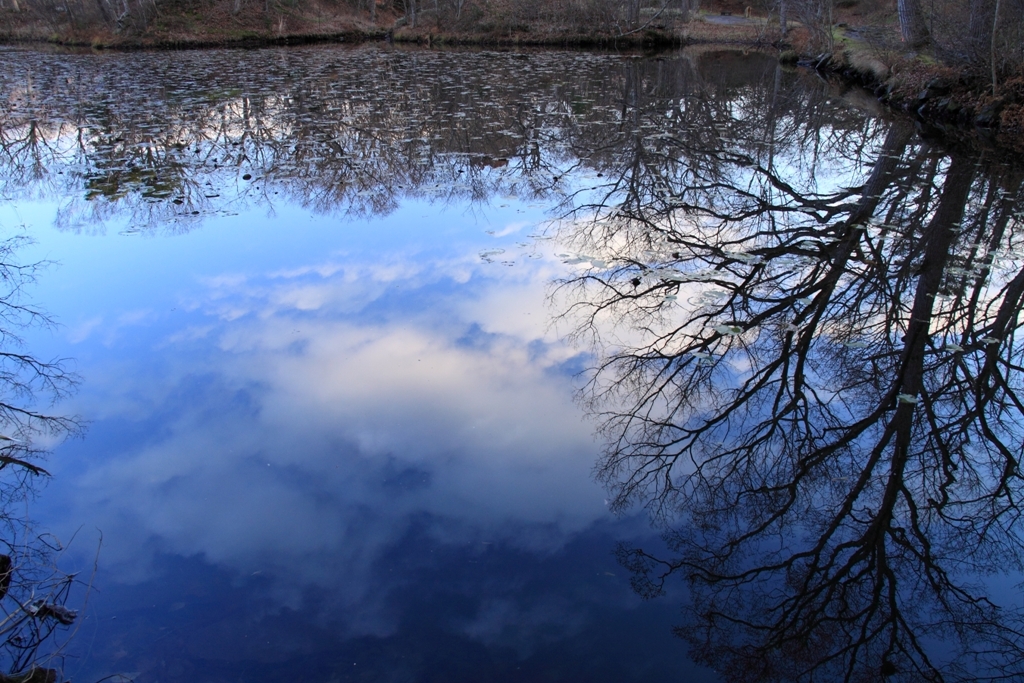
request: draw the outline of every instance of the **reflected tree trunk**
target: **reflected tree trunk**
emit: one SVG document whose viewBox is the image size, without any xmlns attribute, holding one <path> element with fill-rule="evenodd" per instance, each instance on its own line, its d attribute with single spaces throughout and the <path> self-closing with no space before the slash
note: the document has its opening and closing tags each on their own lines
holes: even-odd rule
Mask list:
<svg viewBox="0 0 1024 683">
<path fill-rule="evenodd" d="M 564 285 L 582 333 L 600 335 L 601 319 L 628 319 L 631 332 L 613 337 L 648 339 L 650 344 L 624 348 L 616 341 L 598 362 L 583 400 L 599 416 L 608 448 L 598 471 L 612 491 L 615 510 L 637 501 L 651 511 L 677 556 L 669 560 L 624 547 L 619 555 L 642 595 L 657 595 L 669 575 L 682 574 L 691 585 L 690 624 L 679 630 L 699 659 L 733 680 L 867 680 L 903 674 L 909 680 L 950 680 L 951 668 L 919 639 L 929 632 L 957 642 L 956 664 L 1012 676 L 1024 651 L 1015 615 L 999 611 L 956 577 L 946 560 L 983 545 L 994 556 L 974 555 L 980 573 L 1021 563 L 1020 541 L 1009 530 L 1024 491 L 1015 477 L 1024 408 L 1016 393 L 1022 379 L 1012 339 L 1020 323 L 1024 273 L 988 280 L 988 255 L 1005 252 L 1021 238 L 1005 230 L 1018 200 L 1020 178 L 979 177 L 977 155 L 960 153 L 944 159 L 923 145 L 912 149 L 914 128 L 903 122 L 890 126 L 880 147 L 860 150 L 875 157 L 863 185 L 830 195 L 801 194 L 791 181 L 775 175 L 773 145 L 761 145 L 766 163 L 727 149 L 728 137 L 709 136 L 705 153 L 686 135 L 675 139 L 674 150 L 689 162 L 679 177 L 667 172 L 648 143 L 619 159 L 616 200 L 585 229 L 571 242 L 594 267 Z M 788 122 L 775 114 L 773 88 L 766 89 L 764 130 L 783 140 Z M 808 122 L 802 144 L 822 145 L 821 127 Z M 975 524 L 1001 532 L 974 535 Z M 627 89 L 627 106 L 641 95 Z"/>
</svg>

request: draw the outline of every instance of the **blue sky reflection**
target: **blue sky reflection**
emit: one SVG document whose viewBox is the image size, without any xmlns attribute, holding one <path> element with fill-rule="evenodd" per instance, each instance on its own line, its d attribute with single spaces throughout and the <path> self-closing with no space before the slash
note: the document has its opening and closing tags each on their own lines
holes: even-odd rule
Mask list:
<svg viewBox="0 0 1024 683">
<path fill-rule="evenodd" d="M 102 530 L 101 591 L 94 599 L 94 636 L 104 654 L 82 660 L 87 673 L 107 658 L 174 679 L 139 653 L 152 649 L 144 633 L 198 608 L 188 598 L 172 600 L 127 632 L 108 620 L 137 610 L 125 596 L 162 603 L 159 586 L 209 574 L 202 593 L 228 581 L 199 622 L 233 604 L 254 619 L 272 612 L 275 634 L 284 615 L 300 615 L 310 634 L 330 624 L 334 639 L 385 638 L 404 633 L 414 603 L 455 592 L 475 605 L 449 615 L 439 602 L 422 618 L 471 642 L 512 647 L 522 657 L 535 655 L 540 642 L 561 642 L 598 627 L 592 606 L 629 613 L 640 605 L 610 554 L 616 539 L 651 534 L 643 523 L 615 521 L 591 475 L 598 445 L 572 398 L 572 376 L 583 360 L 552 328 L 546 302 L 549 283 L 564 267 L 544 241 L 529 238 L 543 217 L 515 204 L 491 217 L 443 212 L 413 202 L 384 220 L 341 225 L 282 207 L 273 219 L 251 214 L 210 221 L 203 230 L 171 237 L 87 236 L 38 229 L 36 252 L 60 263 L 40 282 L 37 296 L 65 325 L 47 344 L 71 351 L 85 380 L 70 408 L 93 422 L 86 439 L 60 447 L 50 464 L 56 475 L 35 510 L 43 523 L 67 537 L 77 528 Z M 204 659 L 203 642 L 237 660 L 253 656 L 240 641 L 192 637 L 184 647 Z M 668 629 L 673 610 L 661 604 L 662 618 L 648 627 L 664 634 L 672 667 L 678 663 Z M 563 584 L 575 572 L 605 582 L 601 591 Z M 269 640 L 284 659 L 296 654 L 280 633 Z M 482 560 L 492 567 L 470 581 L 459 572 Z M 560 578 L 537 570 L 545 562 L 573 569 Z M 499 259 L 481 259 L 480 251 L 504 249 Z M 83 564 L 91 548 L 76 540 Z"/>
</svg>

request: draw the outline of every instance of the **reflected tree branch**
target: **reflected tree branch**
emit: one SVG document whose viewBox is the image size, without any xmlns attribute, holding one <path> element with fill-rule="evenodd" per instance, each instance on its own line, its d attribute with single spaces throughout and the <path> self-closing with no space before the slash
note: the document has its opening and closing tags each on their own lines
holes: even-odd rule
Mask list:
<svg viewBox="0 0 1024 683">
<path fill-rule="evenodd" d="M 691 586 L 690 623 L 680 629 L 700 660 L 721 670 L 728 680 L 1000 680 L 1021 675 L 1021 616 L 997 606 L 979 577 L 1022 568 L 1019 455 L 1024 432 L 1017 330 L 1021 313 L 1020 171 L 984 165 L 975 152 L 943 153 L 914 142 L 911 127 L 890 124 L 879 147 L 853 143 L 851 172 L 869 167 L 865 182 L 822 192 L 814 190 L 814 175 L 782 177 L 777 150 L 809 141 L 801 132 L 777 141 L 769 164 L 745 152 L 674 136 L 661 160 L 626 164 L 594 203 L 575 206 L 560 235 L 584 270 L 555 289 L 555 300 L 580 340 L 595 345 L 599 359 L 580 397 L 600 421 L 607 447 L 597 474 L 611 489 L 616 510 L 642 503 L 662 526 L 676 557 L 658 558 L 638 549 L 619 549 L 641 595 L 656 596 L 670 577 L 681 574 Z"/>
</svg>

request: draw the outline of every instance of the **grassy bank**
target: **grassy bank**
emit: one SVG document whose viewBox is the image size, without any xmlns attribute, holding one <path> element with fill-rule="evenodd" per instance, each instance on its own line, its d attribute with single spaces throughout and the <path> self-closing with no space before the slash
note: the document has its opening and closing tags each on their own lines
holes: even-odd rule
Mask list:
<svg viewBox="0 0 1024 683">
<path fill-rule="evenodd" d="M 837 28 L 831 50 L 818 53 L 801 43 L 802 35 L 793 36 L 794 44 L 780 52 L 780 59 L 809 66 L 870 90 L 885 105 L 914 117 L 922 135 L 937 137 L 977 137 L 1024 151 L 1024 77 L 1018 76 L 1003 80 L 994 86 L 987 73 L 967 65 L 942 64 L 927 53 L 910 52 L 903 49 L 895 32 L 888 34 L 870 34 L 861 27 L 849 26 Z"/>
</svg>

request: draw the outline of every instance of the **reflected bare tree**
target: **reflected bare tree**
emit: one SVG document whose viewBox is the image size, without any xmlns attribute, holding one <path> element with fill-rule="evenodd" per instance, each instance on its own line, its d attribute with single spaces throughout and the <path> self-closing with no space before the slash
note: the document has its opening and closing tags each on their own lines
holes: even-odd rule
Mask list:
<svg viewBox="0 0 1024 683">
<path fill-rule="evenodd" d="M 0 192 L 13 199 L 44 195 L 64 197 L 57 221 L 61 229 L 94 230 L 106 223 L 119 223 L 134 231 L 195 229 L 208 216 L 232 214 L 257 206 L 271 210 L 286 199 L 322 213 L 343 216 L 384 215 L 394 210 L 403 198 L 482 204 L 499 195 L 560 202 L 577 172 L 620 168 L 626 154 L 633 163 L 659 163 L 669 145 L 667 137 L 686 129 L 707 139 L 757 130 L 757 146 L 770 145 L 773 133 L 759 122 L 763 111 L 778 111 L 777 127 L 789 125 L 785 111 L 813 105 L 819 117 L 830 111 L 827 84 L 808 80 L 799 97 L 788 94 L 798 75 L 784 72 L 767 56 L 703 50 L 647 61 L 596 55 L 414 52 L 362 48 L 342 52 L 321 50 L 267 51 L 254 54 L 255 64 L 238 65 L 232 53 L 183 54 L 170 60 L 143 56 L 147 69 L 111 70 L 90 55 L 63 59 L 31 53 L 12 54 L 19 64 L 0 79 L 8 98 L 0 100 Z M 742 107 L 749 122 L 723 129 L 731 107 Z M 564 60 L 571 62 L 573 79 L 565 80 Z M 748 89 L 751 78 L 762 85 Z M 764 107 L 774 97 L 775 109 Z"/>
<path fill-rule="evenodd" d="M 670 577 L 683 576 L 691 587 L 687 624 L 679 629 L 700 661 L 717 668 L 727 680 L 1007 680 L 1024 674 L 1022 615 L 992 597 L 986 576 L 1019 573 L 1024 558 L 1020 528 L 1024 426 L 1019 325 L 1024 301 L 1024 238 L 1020 223 L 1023 171 L 971 151 L 944 152 L 917 141 L 907 124 L 866 120 L 820 124 L 775 105 L 750 118 L 736 108 L 713 123 L 734 132 L 717 138 L 706 129 L 672 131 L 638 163 L 623 164 L 597 192 L 579 196 L 559 235 L 581 273 L 559 284 L 554 299 L 577 338 L 594 345 L 598 360 L 582 397 L 599 422 L 608 446 L 597 473 L 612 491 L 615 509 L 644 504 L 663 527 L 674 556 L 660 558 L 634 547 L 619 550 L 641 594 L 656 596 Z"/>
<path fill-rule="evenodd" d="M 340 54 L 316 50 L 260 54 L 261 67 L 240 69 L 227 52 L 219 58 L 233 61 L 223 74 L 216 60 L 181 58 L 181 64 L 153 64 L 157 79 L 139 78 L 137 73 L 110 75 L 95 60 L 68 63 L 38 55 L 16 55 L 27 63 L 3 85 L 12 95 L 0 104 L 0 190 L 13 199 L 41 194 L 66 197 L 57 221 L 64 229 L 89 229 L 108 221 L 125 223 L 134 231 L 166 226 L 179 232 L 200 225 L 205 216 L 231 214 L 256 205 L 270 209 L 286 199 L 325 214 L 356 216 L 388 214 L 402 198 L 483 202 L 496 195 L 550 196 L 570 154 L 566 138 L 591 112 L 588 102 L 582 110 L 573 89 L 595 88 L 607 59 L 594 56 L 580 59 L 581 81 L 567 91 L 556 76 L 555 62 L 544 56 L 523 60 L 510 55 L 462 55 L 394 52 L 365 48 Z"/>
<path fill-rule="evenodd" d="M 47 446 L 82 430 L 79 420 L 52 411 L 54 403 L 72 391 L 77 382 L 66 359 L 45 360 L 26 351 L 22 333 L 31 327 L 52 325 L 48 317 L 28 301 L 25 291 L 46 263 L 24 263 L 19 255 L 28 239 L 20 234 L 0 239 L 0 665 L 8 674 L 0 674 L 0 681 L 17 681 L 23 683 L 53 683 L 58 675 L 61 640 L 78 615 L 66 605 L 77 577 L 62 572 L 55 563 L 61 549 L 58 540 L 34 530 L 31 523 L 18 509 L 35 493 L 37 478 L 48 475 L 39 462 Z"/>
<path fill-rule="evenodd" d="M 658 559 L 637 548 L 621 551 L 642 592 L 655 595 L 670 576 L 683 575 L 692 587 L 686 635 L 698 657 L 734 680 L 1009 679 L 1021 673 L 1019 616 L 989 597 L 985 575 L 1022 569 L 1018 523 L 1022 426 L 1020 320 L 1024 283 L 1024 252 L 1019 217 L 1024 172 L 974 150 L 946 153 L 916 139 L 912 127 L 871 118 L 831 100 L 858 96 L 784 70 L 770 58 L 703 49 L 648 61 L 573 54 L 573 79 L 564 78 L 566 55 L 406 53 L 372 49 L 341 54 L 324 51 L 260 51 L 243 69 L 228 54 L 149 59 L 149 78 L 97 67 L 98 62 L 25 57 L 0 102 L 0 191 L 17 198 L 46 190 L 69 198 L 60 217 L 63 228 L 113 217 L 144 229 L 167 223 L 187 230 L 212 213 L 274 205 L 276 193 L 322 213 L 384 215 L 405 198 L 483 202 L 504 193 L 562 202 L 561 238 L 580 274 L 562 283 L 556 294 L 578 339 L 596 345 L 599 362 L 583 395 L 610 444 L 599 469 L 618 509 L 642 503 L 665 529 L 675 556 Z"/>
</svg>

